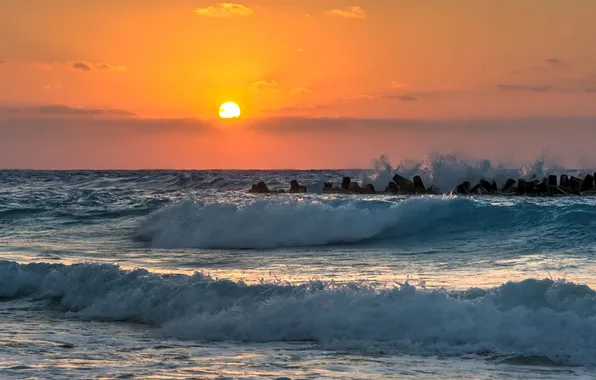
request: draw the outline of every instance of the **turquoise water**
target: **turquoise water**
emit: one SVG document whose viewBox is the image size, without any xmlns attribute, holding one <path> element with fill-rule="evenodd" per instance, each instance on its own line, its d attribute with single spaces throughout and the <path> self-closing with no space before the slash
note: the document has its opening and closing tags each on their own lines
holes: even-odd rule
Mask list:
<svg viewBox="0 0 596 380">
<path fill-rule="evenodd" d="M 185 378 L 437 378 L 591 378 L 596 356 L 596 301 L 594 268 L 596 197 L 549 198 L 424 196 L 333 196 L 316 193 L 302 194 L 248 195 L 245 190 L 258 180 L 284 188 L 294 177 L 316 192 L 326 180 L 338 183 L 343 175 L 382 183 L 385 174 L 357 171 L 236 171 L 44 172 L 4 171 L 0 173 L 0 355 L 0 377 L 93 378 L 144 377 Z"/>
</svg>

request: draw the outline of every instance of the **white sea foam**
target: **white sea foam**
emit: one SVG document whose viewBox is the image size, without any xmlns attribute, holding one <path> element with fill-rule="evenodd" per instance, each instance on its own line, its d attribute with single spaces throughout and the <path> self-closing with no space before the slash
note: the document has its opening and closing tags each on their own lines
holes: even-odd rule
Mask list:
<svg viewBox="0 0 596 380">
<path fill-rule="evenodd" d="M 151 242 L 153 247 L 166 248 L 186 248 L 190 247 L 213 248 L 270 248 L 352 243 L 374 238 L 391 228 L 393 236 L 424 230 L 443 219 L 452 217 L 464 200 L 449 199 L 438 196 L 394 201 L 341 199 L 323 200 L 314 198 L 298 199 L 260 199 L 239 204 L 227 203 L 204 203 L 187 200 L 162 209 L 147 218 L 138 229 L 138 236 Z"/>
<path fill-rule="evenodd" d="M 457 233 L 466 234 L 466 239 L 487 237 L 487 231 L 507 232 L 524 240 L 539 239 L 551 249 L 566 248 L 566 239 L 572 239 L 578 244 L 585 242 L 586 249 L 592 246 L 594 217 L 596 213 L 596 206 L 593 202 L 573 203 L 573 199 L 548 206 L 539 199 L 505 198 L 501 199 L 439 196 L 379 198 L 371 198 L 366 200 L 349 197 L 330 198 L 310 197 L 298 198 L 287 196 L 228 203 L 206 203 L 189 200 L 174 203 L 159 210 L 145 218 L 137 229 L 136 236 L 156 248 L 270 249 L 282 247 L 299 247 L 325 245 L 354 244 L 401 240 L 416 236 L 444 240 L 448 245 L 458 238 Z"/>
<path fill-rule="evenodd" d="M 125 271 L 111 265 L 83 264 L 70 266 L 42 264 L 23 265 L 5 261 L 0 263 L 0 297 L 7 299 L 22 297 L 51 300 L 70 315 L 74 317 L 104 321 L 138 321 L 159 327 L 164 334 L 185 339 L 208 340 L 238 340 L 252 342 L 291 341 L 313 341 L 326 348 L 356 350 L 367 352 L 399 352 L 424 355 L 456 355 L 488 352 L 497 355 L 519 355 L 543 357 L 561 364 L 596 364 L 596 293 L 586 286 L 548 280 L 528 280 L 517 283 L 508 283 L 493 289 L 471 289 L 464 292 L 426 291 L 404 284 L 391 289 L 377 289 L 361 284 L 340 285 L 318 282 L 300 286 L 273 284 L 248 285 L 226 281 L 214 281 L 200 274 L 161 276 L 143 270 Z"/>
</svg>

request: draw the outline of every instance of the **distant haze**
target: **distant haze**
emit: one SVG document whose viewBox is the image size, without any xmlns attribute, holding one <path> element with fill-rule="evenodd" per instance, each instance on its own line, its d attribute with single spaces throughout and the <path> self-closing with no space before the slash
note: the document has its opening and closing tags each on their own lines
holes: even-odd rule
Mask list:
<svg viewBox="0 0 596 380">
<path fill-rule="evenodd" d="M 430 121 L 353 119 L 317 119 L 289 118 L 249 121 L 230 124 L 226 122 L 205 122 L 188 119 L 98 119 L 84 117 L 80 118 L 47 120 L 31 119 L 15 119 L 0 121 L 0 167 L 7 168 L 61 169 L 148 169 L 152 168 L 209 169 L 270 169 L 369 168 L 373 159 L 385 153 L 393 164 L 406 159 L 424 159 L 433 153 L 451 153 L 470 158 L 487 159 L 506 164 L 530 163 L 537 159 L 546 157 L 558 165 L 577 168 L 596 167 L 596 118 L 568 118 Z"/>
</svg>

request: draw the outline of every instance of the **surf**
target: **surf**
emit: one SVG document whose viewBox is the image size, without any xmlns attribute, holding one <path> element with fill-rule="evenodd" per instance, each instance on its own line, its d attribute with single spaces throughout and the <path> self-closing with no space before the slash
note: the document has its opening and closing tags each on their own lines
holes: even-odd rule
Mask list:
<svg viewBox="0 0 596 380">
<path fill-rule="evenodd" d="M 23 264 L 7 261 L 0 261 L 0 297 L 5 300 L 23 299 L 52 301 L 44 307 L 62 310 L 64 317 L 107 322 L 126 321 L 147 324 L 157 328 L 164 334 L 182 339 L 209 341 L 279 342 L 308 341 L 329 349 L 358 351 L 370 354 L 399 353 L 426 355 L 454 355 L 481 354 L 542 357 L 558 364 L 596 364 L 596 292 L 585 285 L 547 279 L 529 279 L 486 289 L 474 288 L 464 291 L 428 290 L 406 283 L 380 288 L 364 283 L 340 283 L 315 281 L 300 285 L 285 283 L 264 283 L 253 285 L 225 280 L 215 280 L 204 274 L 184 275 L 158 275 L 143 269 L 128 271 L 113 265 L 97 264 Z"/>
<path fill-rule="evenodd" d="M 484 198 L 436 196 L 413 197 L 373 198 L 362 200 L 345 197 L 295 197 L 287 195 L 268 199 L 254 199 L 236 203 L 215 202 L 211 203 L 188 199 L 167 206 L 146 217 L 140 224 L 135 233 L 135 237 L 157 248 L 270 249 L 274 248 L 366 243 L 406 239 L 415 236 L 447 241 L 454 239 L 465 233 L 476 233 L 480 236 L 493 233 L 501 234 L 523 232 L 528 235 L 542 236 L 549 242 L 554 236 L 563 242 L 574 236 L 576 245 L 590 241 L 596 217 L 596 201 L 579 199 L 553 202 L 538 199 Z"/>
</svg>

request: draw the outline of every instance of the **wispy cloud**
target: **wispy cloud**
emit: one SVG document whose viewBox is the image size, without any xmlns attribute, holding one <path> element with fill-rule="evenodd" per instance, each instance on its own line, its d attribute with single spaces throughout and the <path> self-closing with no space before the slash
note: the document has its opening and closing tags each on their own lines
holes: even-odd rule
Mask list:
<svg viewBox="0 0 596 380">
<path fill-rule="evenodd" d="M 330 15 L 348 19 L 366 19 L 367 15 L 365 11 L 359 6 L 352 6 L 342 9 L 336 9 L 326 12 L 326 13 Z"/>
<path fill-rule="evenodd" d="M 498 84 L 497 88 L 502 91 L 534 92 L 539 93 L 545 93 L 549 92 L 556 93 L 594 93 L 596 88 L 596 76 L 592 76 L 589 74 L 585 74 L 580 76 L 569 76 L 561 78 L 554 75 L 540 82 L 532 83 L 518 83 Z"/>
<path fill-rule="evenodd" d="M 313 117 L 320 111 L 325 110 L 331 108 L 328 106 L 322 105 L 306 104 L 308 105 L 284 106 L 278 107 L 274 107 L 262 106 L 261 109 L 269 114 L 273 115 L 292 116 Z"/>
<path fill-rule="evenodd" d="M 536 92 L 543 93 L 553 91 L 553 87 L 550 85 L 538 85 L 516 84 L 497 84 L 497 88 L 502 91 L 511 91 Z"/>
<path fill-rule="evenodd" d="M 384 94 L 358 94 L 347 97 L 346 100 L 389 100 L 387 101 L 396 100 L 404 102 L 420 101 L 422 96 L 418 95 L 399 93 L 386 93 Z"/>
<path fill-rule="evenodd" d="M 116 66 L 111 64 L 105 63 L 95 63 L 79 61 L 69 63 L 69 66 L 73 69 L 88 72 L 97 69 L 97 70 L 116 71 L 129 71 L 128 67 L 122 66 Z M 56 64 L 56 66 L 60 66 L 62 64 Z"/>
<path fill-rule="evenodd" d="M 71 64 L 71 67 L 74 69 L 84 71 L 91 71 L 91 66 L 84 62 L 75 62 Z"/>
<path fill-rule="evenodd" d="M 49 90 L 61 90 L 63 88 L 62 85 L 58 84 L 54 84 L 56 85 L 48 85 L 44 86 L 44 89 Z"/>
<path fill-rule="evenodd" d="M 403 83 L 395 81 L 392 81 L 390 85 L 393 88 L 407 88 L 408 86 L 408 84 Z"/>
<path fill-rule="evenodd" d="M 299 86 L 294 88 L 289 91 L 290 94 L 303 94 L 312 92 L 312 90 L 302 87 Z"/>
<path fill-rule="evenodd" d="M 391 100 L 399 100 L 403 102 L 407 102 L 416 101 L 420 100 L 420 98 L 410 95 L 404 94 L 406 95 L 386 95 L 381 97 L 382 99 Z"/>
<path fill-rule="evenodd" d="M 99 63 L 95 65 L 96 68 L 100 70 L 122 71 L 129 71 L 129 69 L 127 67 L 123 66 L 115 66 L 110 64 L 104 63 Z"/>
<path fill-rule="evenodd" d="M 552 58 L 548 58 L 544 59 L 545 62 L 551 65 L 556 66 L 562 65 L 566 63 L 566 61 L 558 58 L 556 58 L 550 57 Z"/>
<path fill-rule="evenodd" d="M 122 109 L 102 108 L 91 108 L 73 107 L 62 104 L 41 104 L 43 105 L 29 106 L 0 107 L 0 116 L 3 114 L 18 115 L 24 117 L 33 117 L 37 116 L 52 117 L 82 117 L 105 116 L 130 117 L 137 116 L 136 114 L 130 111 Z M 62 88 L 60 85 L 45 87 L 47 88 Z"/>
<path fill-rule="evenodd" d="M 204 8 L 195 9 L 195 13 L 200 16 L 212 17 L 221 18 L 225 18 L 235 16 L 251 16 L 254 12 L 253 10 L 245 6 L 239 4 L 227 3 L 222 3 L 215 6 L 211 6 Z"/>
<path fill-rule="evenodd" d="M 251 86 L 260 90 L 278 90 L 279 86 L 279 84 L 274 80 L 260 80 L 256 82 Z"/>
</svg>

